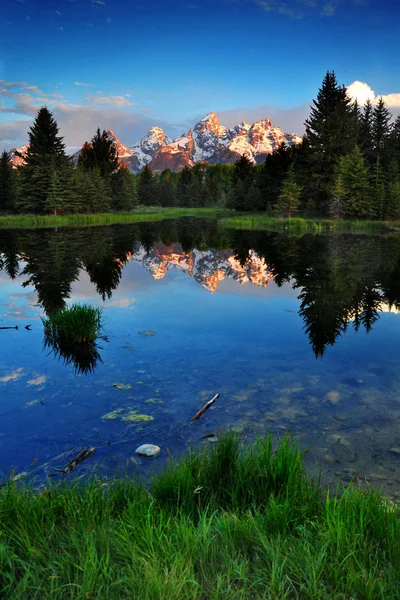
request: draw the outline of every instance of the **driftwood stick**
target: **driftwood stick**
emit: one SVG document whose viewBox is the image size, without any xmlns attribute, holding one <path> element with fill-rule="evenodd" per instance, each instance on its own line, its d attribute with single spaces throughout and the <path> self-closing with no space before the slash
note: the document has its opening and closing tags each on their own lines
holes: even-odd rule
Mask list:
<svg viewBox="0 0 400 600">
<path fill-rule="evenodd" d="M 0 327 L 0 330 L 6 330 L 13 329 L 18 330 L 19 328 L 18 324 L 17 326 Z"/>
<path fill-rule="evenodd" d="M 54 471 L 66 474 L 71 470 L 75 468 L 79 463 L 93 455 L 95 451 L 95 447 L 91 447 L 82 450 L 68 463 L 64 469 L 59 469 L 55 468 Z"/>
<path fill-rule="evenodd" d="M 208 410 L 213 403 L 219 398 L 219 394 L 218 393 L 210 400 L 193 416 L 191 420 L 192 422 L 199 419 L 203 414 L 206 410 Z"/>
</svg>

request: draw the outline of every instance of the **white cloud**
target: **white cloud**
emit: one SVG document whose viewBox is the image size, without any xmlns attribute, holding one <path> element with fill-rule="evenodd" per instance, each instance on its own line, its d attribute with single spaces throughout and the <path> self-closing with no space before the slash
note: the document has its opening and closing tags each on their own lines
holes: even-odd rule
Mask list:
<svg viewBox="0 0 400 600">
<path fill-rule="evenodd" d="M 98 95 L 86 98 L 87 101 L 92 103 L 105 105 L 112 106 L 122 107 L 127 106 L 132 106 L 134 102 L 132 102 L 125 97 L 121 95 L 109 96 L 104 96 L 100 94 Z"/>
<path fill-rule="evenodd" d="M 385 103 L 388 108 L 400 108 L 400 93 L 382 94 L 377 95 L 370 85 L 365 82 L 355 81 L 347 87 L 348 94 L 352 99 L 357 100 L 360 105 L 364 105 L 369 99 L 374 104 L 382 97 Z"/>
<path fill-rule="evenodd" d="M 81 87 L 91 87 L 92 85 L 92 84 L 76 81 L 75 80 L 75 85 Z"/>
</svg>

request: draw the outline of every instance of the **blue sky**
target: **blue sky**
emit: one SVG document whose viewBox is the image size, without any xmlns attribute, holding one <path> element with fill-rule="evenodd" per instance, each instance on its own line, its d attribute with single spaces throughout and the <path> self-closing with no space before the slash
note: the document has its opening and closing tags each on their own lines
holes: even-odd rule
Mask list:
<svg viewBox="0 0 400 600">
<path fill-rule="evenodd" d="M 260 118 L 270 117 L 285 130 L 302 132 L 304 118 L 327 69 L 334 69 L 340 82 L 349 85 L 360 82 L 351 88 L 356 95 L 386 96 L 393 113 L 400 109 L 400 65 L 399 52 L 400 4 L 390 0 L 193 0 L 179 2 L 174 0 L 2 0 L 0 11 L 0 148 L 23 144 L 29 126 L 39 106 L 45 103 L 53 109 L 67 144 L 73 148 L 92 136 L 97 126 L 112 128 L 126 145 L 134 143 L 153 125 L 163 127 L 170 136 L 181 133 L 210 111 L 216 111 L 222 123 L 229 126 L 244 119 L 252 122 Z"/>
</svg>

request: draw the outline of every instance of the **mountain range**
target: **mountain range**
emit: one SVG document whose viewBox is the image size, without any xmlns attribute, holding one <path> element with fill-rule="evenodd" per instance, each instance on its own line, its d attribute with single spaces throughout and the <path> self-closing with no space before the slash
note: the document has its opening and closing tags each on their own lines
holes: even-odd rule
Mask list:
<svg viewBox="0 0 400 600">
<path fill-rule="evenodd" d="M 148 132 L 139 142 L 130 147 L 125 145 L 120 141 L 112 130 L 107 130 L 117 150 L 120 161 L 133 173 L 138 173 L 148 164 L 153 171 L 160 172 L 166 168 L 177 172 L 186 166 L 191 167 L 200 162 L 233 164 L 243 154 L 256 164 L 262 163 L 267 155 L 271 153 L 283 142 L 289 145 L 299 144 L 302 140 L 300 135 L 293 133 L 284 133 L 280 127 L 274 127 L 270 119 L 263 119 L 251 124 L 244 121 L 232 128 L 228 129 L 221 125 L 215 112 L 211 112 L 199 121 L 187 132 L 171 140 L 160 127 L 153 127 Z M 27 144 L 20 149 L 11 151 L 11 161 L 14 166 L 19 166 L 23 159 L 15 155 L 17 151 L 23 156 L 27 149 Z M 79 151 L 73 155 L 75 163 L 79 159 Z"/>
</svg>

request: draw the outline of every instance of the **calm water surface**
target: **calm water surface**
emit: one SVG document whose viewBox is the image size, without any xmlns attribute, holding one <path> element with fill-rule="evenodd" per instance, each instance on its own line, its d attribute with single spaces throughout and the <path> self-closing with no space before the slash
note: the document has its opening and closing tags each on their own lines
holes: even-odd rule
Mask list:
<svg viewBox="0 0 400 600">
<path fill-rule="evenodd" d="M 27 472 L 42 481 L 84 447 L 96 446 L 96 454 L 76 468 L 73 475 L 81 477 L 94 468 L 104 477 L 126 470 L 145 478 L 155 465 L 161 466 L 170 453 L 176 455 L 189 446 L 200 444 L 203 434 L 218 433 L 219 428 L 238 428 L 248 437 L 268 431 L 279 434 L 289 430 L 311 449 L 307 457 L 309 468 L 323 471 L 323 481 L 367 480 L 400 497 L 400 238 L 397 234 L 375 237 L 347 235 L 289 237 L 276 233 L 220 230 L 215 222 L 186 219 L 149 224 L 78 229 L 0 231 L 0 327 L 19 325 L 19 329 L 0 329 L 0 477 Z M 71 302 L 85 302 L 103 308 L 104 336 L 95 356 L 57 355 L 45 345 L 41 317 Z M 142 443 L 156 443 L 163 449 L 156 461 L 136 457 L 135 450 Z M 200 420 L 189 426 L 191 417 L 218 391 L 220 398 Z"/>
</svg>

